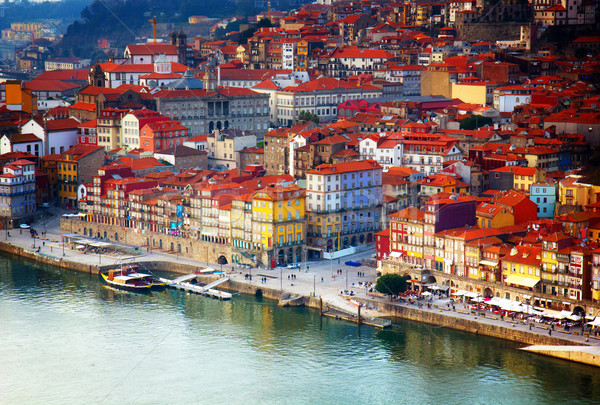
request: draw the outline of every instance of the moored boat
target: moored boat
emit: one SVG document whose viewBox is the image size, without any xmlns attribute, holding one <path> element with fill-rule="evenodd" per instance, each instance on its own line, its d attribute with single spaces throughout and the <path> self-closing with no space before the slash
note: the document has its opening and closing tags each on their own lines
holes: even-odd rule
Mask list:
<svg viewBox="0 0 600 405">
<path fill-rule="evenodd" d="M 152 275 L 144 273 L 139 273 L 137 265 L 130 265 L 101 272 L 100 274 L 104 281 L 108 284 L 115 287 L 129 290 L 140 291 L 147 291 L 153 288 L 156 289 L 165 287 L 167 283 L 154 278 Z"/>
</svg>

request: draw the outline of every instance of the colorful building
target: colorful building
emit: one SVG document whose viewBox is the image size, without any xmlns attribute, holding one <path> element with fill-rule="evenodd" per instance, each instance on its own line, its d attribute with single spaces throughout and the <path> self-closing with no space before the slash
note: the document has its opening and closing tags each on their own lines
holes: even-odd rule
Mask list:
<svg viewBox="0 0 600 405">
<path fill-rule="evenodd" d="M 306 191 L 295 185 L 282 186 L 272 185 L 257 192 L 252 199 L 253 234 L 260 235 L 260 242 L 263 250 L 269 250 L 270 266 L 281 265 L 303 261 L 303 246 L 305 242 L 305 203 Z"/>
<path fill-rule="evenodd" d="M 537 206 L 537 212 L 538 218 L 551 218 L 554 216 L 556 200 L 557 188 L 556 182 L 552 184 L 546 183 L 532 183 L 530 190 L 530 200 L 534 202 Z"/>
</svg>

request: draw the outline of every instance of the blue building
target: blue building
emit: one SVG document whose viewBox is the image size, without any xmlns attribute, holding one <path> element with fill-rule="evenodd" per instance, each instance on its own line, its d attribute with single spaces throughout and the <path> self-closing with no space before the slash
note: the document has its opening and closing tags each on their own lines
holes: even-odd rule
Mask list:
<svg viewBox="0 0 600 405">
<path fill-rule="evenodd" d="M 535 183 L 531 185 L 530 192 L 530 200 L 537 205 L 537 214 L 538 218 L 550 218 L 554 216 L 555 205 L 556 203 L 557 187 L 556 183 L 552 184 L 546 183 Z"/>
</svg>

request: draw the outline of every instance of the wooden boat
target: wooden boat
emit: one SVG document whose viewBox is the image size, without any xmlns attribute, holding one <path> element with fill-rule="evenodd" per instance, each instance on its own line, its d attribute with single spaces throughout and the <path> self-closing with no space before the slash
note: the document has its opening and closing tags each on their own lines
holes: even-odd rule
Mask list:
<svg viewBox="0 0 600 405">
<path fill-rule="evenodd" d="M 110 285 L 118 288 L 137 291 L 147 291 L 153 288 L 155 289 L 164 288 L 166 283 L 153 277 L 152 275 L 138 272 L 138 265 L 129 265 L 101 272 L 100 275 L 105 282 Z"/>
</svg>

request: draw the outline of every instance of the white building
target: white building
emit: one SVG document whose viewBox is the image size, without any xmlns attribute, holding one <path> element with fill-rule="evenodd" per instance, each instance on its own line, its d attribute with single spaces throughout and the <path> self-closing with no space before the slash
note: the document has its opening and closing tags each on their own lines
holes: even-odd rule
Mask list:
<svg viewBox="0 0 600 405">
<path fill-rule="evenodd" d="M 24 134 L 9 134 L 3 135 L 0 139 L 0 154 L 3 154 L 11 152 L 26 152 L 40 157 L 43 153 L 43 141 L 35 135 L 31 133 L 26 133 Z"/>
<path fill-rule="evenodd" d="M 381 210 L 383 198 L 382 187 L 382 167 L 376 162 L 372 160 L 358 161 L 334 164 L 323 164 L 307 172 L 307 184 L 308 240 L 309 248 L 315 252 L 335 251 L 373 242 L 375 233 L 381 229 Z M 319 253 L 312 257 L 322 257 Z"/>
<path fill-rule="evenodd" d="M 124 147 L 128 149 L 135 149 L 141 147 L 140 139 L 141 129 L 147 124 L 155 122 L 168 120 L 169 118 L 155 111 L 144 109 L 132 111 L 124 115 L 121 120 L 121 131 L 120 135 L 121 143 L 118 147 Z"/>
<path fill-rule="evenodd" d="M 0 199 L 0 216 L 8 219 L 12 221 L 26 218 L 34 214 L 36 207 L 36 192 L 35 169 L 35 163 L 24 159 L 20 159 L 12 162 L 4 166 L 0 175 L 0 192 L 2 196 Z M 8 226 L 14 226 L 14 224 Z"/>
<path fill-rule="evenodd" d="M 21 134 L 33 134 L 43 142 L 42 156 L 49 154 L 59 154 L 70 148 L 78 143 L 78 129 L 80 122 L 74 118 L 49 120 L 39 123 L 35 120 L 31 119 L 21 126 Z"/>
<path fill-rule="evenodd" d="M 381 71 L 385 73 L 385 80 L 392 83 L 403 83 L 403 96 L 416 95 L 421 95 L 421 71 L 423 70 L 423 66 L 419 65 L 406 65 L 404 66 L 392 66 Z"/>
<path fill-rule="evenodd" d="M 501 112 L 513 112 L 516 105 L 529 104 L 531 100 L 532 89 L 519 85 L 514 85 L 510 86 L 499 87 L 493 90 L 493 108 Z"/>
<path fill-rule="evenodd" d="M 55 59 L 48 60 L 44 62 L 44 67 L 46 71 L 59 70 L 67 70 L 80 69 L 89 67 L 90 63 L 90 59 L 70 58 L 53 58 Z"/>
<path fill-rule="evenodd" d="M 295 52 L 296 42 L 282 42 L 281 47 L 282 45 L 282 69 L 288 69 L 293 70 L 294 66 L 294 56 Z"/>
<path fill-rule="evenodd" d="M 253 90 L 270 94 L 270 103 L 271 109 L 270 114 L 271 120 L 283 125 L 289 125 L 296 121 L 301 111 L 305 111 L 317 115 L 321 122 L 329 122 L 337 119 L 337 108 L 340 103 L 349 100 L 378 98 L 382 96 L 382 89 L 370 84 L 357 85 L 343 80 L 327 77 L 322 77 L 299 85 L 280 88 L 271 81 L 260 86 L 255 86 Z"/>
</svg>

